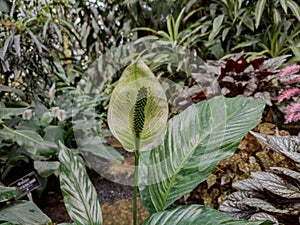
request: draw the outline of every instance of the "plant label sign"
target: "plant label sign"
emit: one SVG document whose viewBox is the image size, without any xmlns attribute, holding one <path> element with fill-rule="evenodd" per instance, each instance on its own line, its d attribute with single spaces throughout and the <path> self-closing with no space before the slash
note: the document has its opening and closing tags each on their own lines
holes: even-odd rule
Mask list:
<svg viewBox="0 0 300 225">
<path fill-rule="evenodd" d="M 15 186 L 19 188 L 21 192 L 20 193 L 19 195 L 14 198 L 17 200 L 23 197 L 28 194 L 32 191 L 38 188 L 40 185 L 39 181 L 35 173 L 33 172 L 30 173 L 19 179 L 10 184 L 9 186 Z"/>
</svg>

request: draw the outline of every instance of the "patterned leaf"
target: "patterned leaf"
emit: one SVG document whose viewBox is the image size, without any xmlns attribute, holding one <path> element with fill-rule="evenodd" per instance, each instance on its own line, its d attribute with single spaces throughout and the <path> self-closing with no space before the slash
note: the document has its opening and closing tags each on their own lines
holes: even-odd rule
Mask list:
<svg viewBox="0 0 300 225">
<path fill-rule="evenodd" d="M 199 205 L 188 205 L 184 206 L 180 206 L 173 209 L 163 211 L 153 214 L 141 224 L 143 225 L 185 225 L 189 224 L 198 225 L 259 225 L 263 225 L 272 224 L 272 223 L 260 221 L 251 222 L 244 220 L 233 218 L 229 216 L 214 209 Z"/>
<path fill-rule="evenodd" d="M 264 200 L 256 198 L 247 198 L 241 201 L 241 202 L 246 205 L 251 206 L 249 207 L 260 209 L 268 212 L 281 213 L 286 213 L 289 211 L 287 210 L 282 210 L 278 209 L 270 203 Z"/>
<path fill-rule="evenodd" d="M 300 147 L 300 138 L 296 136 L 290 136 L 292 137 L 284 136 L 279 136 L 265 135 L 254 132 L 251 131 L 250 133 L 257 138 L 264 144 L 271 149 L 276 152 L 282 154 L 295 161 L 299 163 L 300 163 L 300 151 L 299 153 Z"/>
<path fill-rule="evenodd" d="M 263 189 L 263 187 L 257 180 L 253 179 L 246 179 L 238 181 L 237 181 L 232 184 L 232 187 L 240 190 L 244 190 L 253 191 L 253 190 L 258 191 L 262 191 Z"/>
<path fill-rule="evenodd" d="M 102 225 L 102 215 L 100 205 L 97 198 L 97 193 L 86 172 L 84 165 L 81 161 L 78 156 L 74 155 L 71 150 L 67 148 L 60 143 L 60 148 L 59 157 L 60 163 L 60 181 L 62 193 L 64 197 L 65 206 L 72 220 L 78 225 L 86 224 L 93 225 Z"/>
<path fill-rule="evenodd" d="M 292 183 L 287 181 L 275 174 L 268 172 L 255 172 L 250 175 L 255 179 L 257 179 L 264 188 L 269 191 L 275 194 L 285 198 L 300 198 L 300 189 L 292 184 Z"/>
<path fill-rule="evenodd" d="M 191 106 L 181 113 L 170 120 L 164 142 L 160 145 L 151 151 L 142 153 L 140 164 L 140 190 L 143 201 L 150 211 L 159 211 L 164 209 L 186 193 L 191 191 L 200 183 L 208 177 L 219 161 L 232 155 L 243 136 L 259 122 L 261 113 L 264 107 L 264 103 L 260 101 L 256 101 L 241 97 L 228 99 L 221 96 Z"/>
<path fill-rule="evenodd" d="M 257 214 L 253 214 L 250 218 L 249 220 L 252 221 L 261 220 L 259 221 L 264 220 L 268 220 L 274 222 L 274 225 L 278 225 L 279 224 L 277 219 L 273 216 L 269 215 L 271 214 L 265 213 L 255 213 Z"/>
</svg>

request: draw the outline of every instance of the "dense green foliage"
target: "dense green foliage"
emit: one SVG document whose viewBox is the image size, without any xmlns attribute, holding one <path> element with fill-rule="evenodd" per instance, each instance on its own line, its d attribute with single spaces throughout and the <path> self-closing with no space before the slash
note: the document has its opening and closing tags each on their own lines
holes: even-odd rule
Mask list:
<svg viewBox="0 0 300 225">
<path fill-rule="evenodd" d="M 5 183 L 12 168 L 26 165 L 36 171 L 41 180 L 45 183 L 50 175 L 58 176 L 70 169 L 66 163 L 65 155 L 71 157 L 76 154 L 75 166 L 88 183 L 88 177 L 83 169 L 84 161 L 79 155 L 92 154 L 96 157 L 122 162 L 124 158 L 117 150 L 107 144 L 105 135 L 109 134 L 107 119 L 108 103 L 114 89 L 125 67 L 137 59 L 143 60 L 161 83 L 166 94 L 169 107 L 169 118 L 177 116 L 171 120 L 170 125 L 185 127 L 177 119 L 189 111 L 202 109 L 207 102 L 196 106 L 192 104 L 221 95 L 231 98 L 242 94 L 246 97 L 264 100 L 269 105 L 265 112 L 280 126 L 284 121 L 282 112 L 289 112 L 294 117 L 288 122 L 297 121 L 299 117 L 299 104 L 294 103 L 291 111 L 277 97 L 286 94 L 285 89 L 294 92 L 283 99 L 293 102 L 299 101 L 299 70 L 289 74 L 294 79 L 292 83 L 279 76 L 282 68 L 291 64 L 299 66 L 300 58 L 300 7 L 296 0 L 208 0 L 106 0 L 102 1 L 46 0 L 22 0 L 18 1 L 0 0 L 0 8 L 0 181 Z M 172 160 L 179 165 L 172 165 L 168 179 L 156 184 L 147 185 L 140 190 L 149 211 L 156 211 L 164 210 L 185 193 L 190 191 L 207 178 L 220 159 L 230 156 L 238 145 L 243 135 L 257 123 L 262 109 L 252 113 L 255 122 L 236 137 L 232 138 L 232 146 L 219 146 L 225 153 L 210 164 L 199 178 L 181 188 L 185 172 L 190 173 L 194 164 L 192 156 L 200 154 L 204 139 L 199 139 L 193 150 L 184 145 L 178 153 L 189 152 L 189 156 L 182 161 Z M 142 155 L 141 162 L 146 164 L 160 159 L 161 153 L 174 157 L 168 146 L 161 146 Z M 49 218 L 40 213 L 34 204 L 26 202 L 19 202 L 5 208 L 4 212 L 23 209 L 27 206 L 35 210 L 42 220 L 48 222 Z M 17 194 L 18 190 L 1 185 L 1 202 L 9 201 Z M 200 121 L 186 121 L 192 124 L 182 143 L 197 135 L 197 129 L 191 127 Z M 206 118 L 199 117 L 203 124 L 215 116 L 201 111 Z M 76 199 L 67 201 L 70 214 L 81 217 L 71 209 Z M 74 182 L 61 177 L 63 189 L 67 193 L 67 183 Z M 141 134 L 145 123 L 133 128 L 137 134 Z M 168 127 L 168 132 L 180 138 L 179 132 Z M 164 142 L 175 142 L 176 138 L 166 137 Z M 147 107 L 142 98 L 137 104 Z M 86 188 L 80 181 L 77 189 Z M 155 215 L 148 222 L 167 212 Z M 209 102 L 219 101 L 220 96 Z M 130 112 L 141 115 L 139 110 Z M 241 118 L 241 122 L 248 121 L 248 118 Z M 67 148 L 58 145 L 61 141 Z M 153 173 L 163 169 L 158 167 Z M 133 116 L 133 121 L 140 121 Z M 95 202 L 95 213 L 98 206 Z M 100 224 L 98 218 L 94 219 Z"/>
</svg>

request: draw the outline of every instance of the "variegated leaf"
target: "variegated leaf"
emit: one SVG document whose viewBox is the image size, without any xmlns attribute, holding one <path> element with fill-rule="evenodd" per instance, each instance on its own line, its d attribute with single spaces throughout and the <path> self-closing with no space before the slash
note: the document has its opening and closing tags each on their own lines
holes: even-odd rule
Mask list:
<svg viewBox="0 0 300 225">
<path fill-rule="evenodd" d="M 255 179 L 257 179 L 264 188 L 269 191 L 273 193 L 282 197 L 290 199 L 295 198 L 300 198 L 300 189 L 281 177 L 275 174 L 273 174 L 269 172 L 255 172 L 250 175 Z"/>
<path fill-rule="evenodd" d="M 102 225 L 102 215 L 100 205 L 98 201 L 97 195 L 96 191 L 87 174 L 84 165 L 78 156 L 76 155 L 69 149 L 60 143 L 59 159 L 60 161 L 60 183 L 65 205 L 68 212 L 72 220 L 78 225 L 86 224 L 93 225 Z"/>
</svg>

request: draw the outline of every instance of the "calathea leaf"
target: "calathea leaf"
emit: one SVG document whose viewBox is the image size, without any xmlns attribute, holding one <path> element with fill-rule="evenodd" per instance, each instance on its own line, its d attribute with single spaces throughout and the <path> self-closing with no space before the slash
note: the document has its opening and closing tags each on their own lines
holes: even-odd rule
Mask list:
<svg viewBox="0 0 300 225">
<path fill-rule="evenodd" d="M 102 225 L 102 215 L 100 205 L 97 198 L 97 193 L 86 172 L 84 165 L 79 158 L 69 149 L 60 143 L 60 150 L 59 154 L 60 166 L 60 182 L 62 193 L 64 197 L 65 206 L 71 218 L 77 225 L 81 224 L 98 225 Z"/>
<path fill-rule="evenodd" d="M 130 65 L 125 69 L 114 90 L 111 96 L 108 112 L 108 124 L 110 129 L 113 134 L 121 143 L 124 148 L 129 151 L 136 151 L 136 140 L 139 139 L 139 150 L 143 151 L 157 145 L 162 140 L 166 125 L 168 113 L 168 106 L 165 94 L 163 89 L 154 75 L 144 62 L 138 61 Z"/>
<path fill-rule="evenodd" d="M 255 225 L 263 225 L 272 224 L 272 223 L 261 221 L 255 221 L 251 222 L 244 220 L 233 218 L 224 213 L 222 213 L 214 209 L 199 205 L 187 205 L 183 206 L 180 206 L 173 209 L 163 211 L 153 214 L 141 224 L 144 225 L 185 225 L 189 224 L 198 225 Z"/>
<path fill-rule="evenodd" d="M 265 104 L 262 102 L 241 97 L 228 99 L 222 96 L 218 96 L 209 100 L 191 106 L 181 113 L 170 120 L 168 126 L 166 135 L 163 143 L 150 151 L 142 152 L 139 171 L 140 183 L 139 187 L 142 198 L 146 206 L 150 212 L 159 211 L 165 209 L 186 193 L 192 191 L 195 187 L 209 176 L 219 161 L 232 155 L 245 134 L 259 123 L 261 115 Z"/>
</svg>

